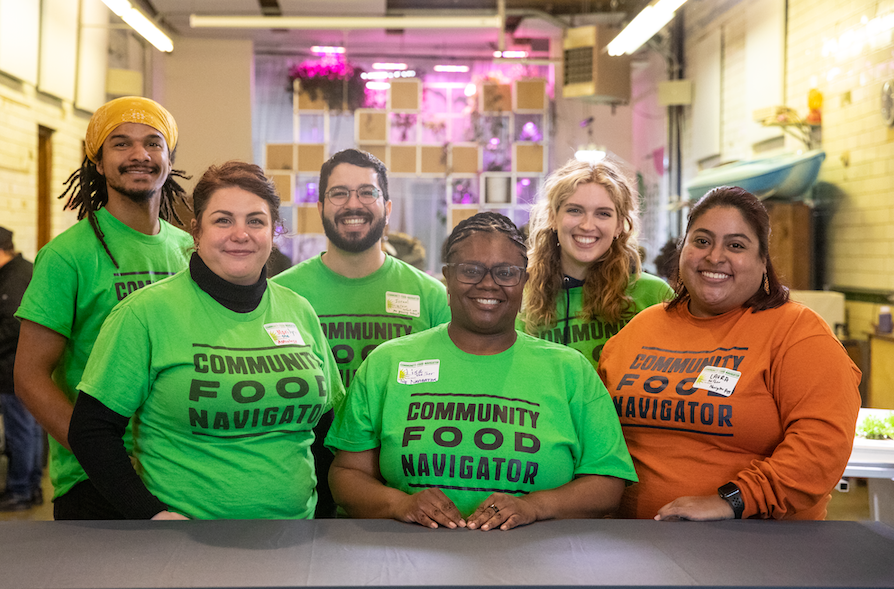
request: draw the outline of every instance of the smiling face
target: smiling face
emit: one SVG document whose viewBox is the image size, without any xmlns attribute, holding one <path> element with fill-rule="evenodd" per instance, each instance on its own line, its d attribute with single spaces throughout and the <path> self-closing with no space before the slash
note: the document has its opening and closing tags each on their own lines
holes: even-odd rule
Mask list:
<svg viewBox="0 0 894 589">
<path fill-rule="evenodd" d="M 611 246 L 614 239 L 621 233 L 622 225 L 615 205 L 605 187 L 593 182 L 579 185 L 574 193 L 560 206 L 556 216 L 555 226 L 561 251 L 560 256 L 563 273 L 583 281 L 590 265 L 604 256 Z"/>
<path fill-rule="evenodd" d="M 96 165 L 97 171 L 105 177 L 110 196 L 119 195 L 138 203 L 147 201 L 159 193 L 172 168 L 168 146 L 161 132 L 150 126 L 139 123 L 123 123 L 113 130 L 103 143 L 101 150 L 101 157 Z"/>
<path fill-rule="evenodd" d="M 458 281 L 456 266 L 447 266 L 445 270 L 451 315 L 451 329 L 458 330 L 467 335 L 514 335 L 516 317 L 521 306 L 523 290 L 527 277 L 524 273 L 516 286 L 500 286 L 495 283 L 492 275 L 488 272 L 476 286 Z M 450 257 L 449 262 L 481 265 L 490 268 L 502 265 L 511 265 L 525 268 L 526 262 L 519 247 L 508 238 L 500 234 L 484 232 L 476 232 L 457 244 Z"/>
<path fill-rule="evenodd" d="M 766 268 L 766 261 L 760 254 L 758 236 L 736 207 L 716 207 L 707 211 L 692 222 L 681 252 L 679 266 L 683 281 L 690 296 L 689 309 L 692 314 L 699 317 L 715 316 L 740 307 L 760 289 Z"/>
<path fill-rule="evenodd" d="M 209 268 L 220 277 L 234 284 L 249 285 L 258 281 L 262 269 L 270 255 L 273 241 L 273 226 L 269 205 L 266 200 L 239 187 L 229 186 L 216 190 L 211 196 L 194 233 L 198 254 Z"/>
<path fill-rule="evenodd" d="M 371 186 L 382 192 L 375 169 L 362 167 L 347 163 L 342 163 L 333 168 L 328 180 L 327 192 L 337 188 L 345 188 L 351 191 L 347 202 L 339 206 L 333 205 L 327 196 L 318 206 L 326 236 L 334 247 L 347 252 L 358 253 L 365 251 L 378 244 L 383 235 L 391 210 L 391 201 L 385 201 L 382 195 L 372 204 L 361 203 L 356 190 L 364 186 Z"/>
</svg>

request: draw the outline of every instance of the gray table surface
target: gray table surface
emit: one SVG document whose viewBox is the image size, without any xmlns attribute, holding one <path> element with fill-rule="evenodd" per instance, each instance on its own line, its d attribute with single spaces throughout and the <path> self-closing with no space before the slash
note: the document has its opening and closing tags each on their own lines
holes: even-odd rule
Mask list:
<svg viewBox="0 0 894 589">
<path fill-rule="evenodd" d="M 894 529 L 877 522 L 802 522 L 734 521 L 700 523 L 609 520 L 574 520 L 542 522 L 506 532 L 432 529 L 385 520 L 256 521 L 68 522 L 0 522 L 0 588 L 292 587 L 384 586 L 461 587 L 521 586 L 532 587 L 588 586 L 611 587 L 894 587 Z"/>
</svg>

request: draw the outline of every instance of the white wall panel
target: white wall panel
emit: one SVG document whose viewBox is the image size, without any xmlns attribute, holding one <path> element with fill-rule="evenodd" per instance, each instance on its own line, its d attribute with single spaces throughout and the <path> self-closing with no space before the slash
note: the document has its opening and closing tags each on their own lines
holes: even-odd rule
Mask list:
<svg viewBox="0 0 894 589">
<path fill-rule="evenodd" d="M 38 86 L 40 90 L 68 101 L 73 101 L 75 97 L 75 82 L 78 48 L 78 20 L 79 2 L 72 0 L 43 0 L 43 7 L 41 13 L 41 26 Z"/>
<path fill-rule="evenodd" d="M 31 85 L 37 85 L 38 65 L 38 48 L 40 28 L 40 0 L 0 0 L 0 70 Z"/>
<path fill-rule="evenodd" d="M 786 4 L 785 0 L 749 0 L 747 7 L 746 32 L 746 104 L 749 121 L 754 110 L 784 104 L 783 86 L 785 55 L 785 34 Z M 777 127 L 763 127 L 758 123 L 750 122 L 748 137 L 751 144 L 781 136 L 783 132 Z"/>
<path fill-rule="evenodd" d="M 76 107 L 93 112 L 106 101 L 106 75 L 108 59 L 108 31 L 110 12 L 100 0 L 82 0 L 81 15 L 81 30 L 79 44 L 76 89 Z"/>
<path fill-rule="evenodd" d="M 692 156 L 697 161 L 719 155 L 721 151 L 721 68 L 721 30 L 717 28 L 711 31 L 695 45 L 689 57 L 689 78 L 693 79 L 692 120 Z"/>
</svg>

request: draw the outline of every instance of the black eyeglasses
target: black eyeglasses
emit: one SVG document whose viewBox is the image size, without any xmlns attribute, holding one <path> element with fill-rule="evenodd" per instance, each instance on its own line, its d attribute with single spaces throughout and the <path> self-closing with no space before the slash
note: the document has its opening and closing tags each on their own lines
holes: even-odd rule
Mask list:
<svg viewBox="0 0 894 589">
<path fill-rule="evenodd" d="M 362 204 L 374 204 L 382 193 L 382 192 L 374 186 L 362 186 L 355 190 L 342 187 L 335 187 L 326 192 L 326 196 L 333 205 L 339 206 L 343 205 L 349 200 L 351 192 L 356 192 L 359 200 Z"/>
<path fill-rule="evenodd" d="M 447 263 L 446 266 L 455 268 L 457 280 L 461 283 L 475 285 L 481 282 L 488 273 L 492 276 L 493 280 L 497 285 L 504 286 L 515 286 L 519 284 L 521 279 L 525 272 L 524 268 L 517 266 L 505 264 L 495 266 L 491 268 L 477 264 L 463 263 Z"/>
</svg>

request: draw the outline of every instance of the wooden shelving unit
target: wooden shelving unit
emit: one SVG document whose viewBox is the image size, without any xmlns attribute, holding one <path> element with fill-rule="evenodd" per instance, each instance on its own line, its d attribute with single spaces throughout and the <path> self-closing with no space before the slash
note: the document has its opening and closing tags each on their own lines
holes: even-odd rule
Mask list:
<svg viewBox="0 0 894 589">
<path fill-rule="evenodd" d="M 445 178 L 448 231 L 461 220 L 482 209 L 497 209 L 520 223 L 527 221 L 527 211 L 545 174 L 548 157 L 548 104 L 545 79 L 516 80 L 511 84 L 483 83 L 474 98 L 466 98 L 462 84 L 424 84 L 420 79 L 396 79 L 391 82 L 383 109 L 357 109 L 353 115 L 354 145 L 375 155 L 387 165 L 390 177 Z M 321 165 L 331 154 L 332 114 L 321 100 L 313 101 L 296 87 L 293 104 L 293 144 L 267 144 L 265 169 L 276 184 L 285 203 L 305 203 L 309 206 L 297 206 L 296 231 L 318 228 L 305 217 L 316 215 L 316 179 Z"/>
</svg>

